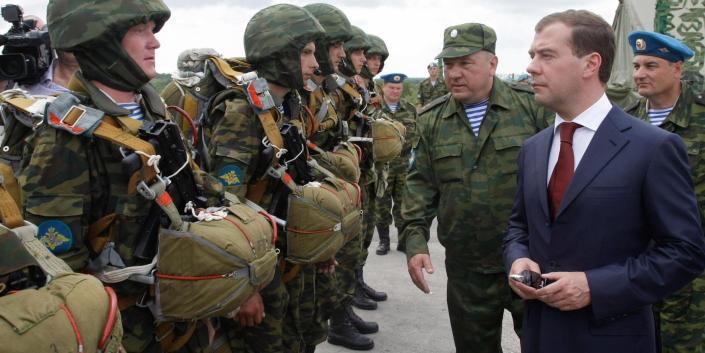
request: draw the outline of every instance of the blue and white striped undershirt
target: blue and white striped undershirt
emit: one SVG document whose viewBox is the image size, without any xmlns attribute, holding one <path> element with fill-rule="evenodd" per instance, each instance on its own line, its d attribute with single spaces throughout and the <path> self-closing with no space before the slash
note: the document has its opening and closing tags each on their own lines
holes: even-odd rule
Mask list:
<svg viewBox="0 0 705 353">
<path fill-rule="evenodd" d="M 474 135 L 477 136 L 483 119 L 489 104 L 489 97 L 480 102 L 471 104 L 463 104 L 466 115 L 471 125 Z"/>
<path fill-rule="evenodd" d="M 395 113 L 398 107 L 398 103 L 387 103 L 387 104 L 389 108 L 392 113 Z"/>
<path fill-rule="evenodd" d="M 129 118 L 140 121 L 144 120 L 144 116 L 141 108 L 139 104 L 137 103 L 118 103 L 118 105 L 122 108 L 130 111 Z"/>
<path fill-rule="evenodd" d="M 651 124 L 655 126 L 660 126 L 665 120 L 672 111 L 674 107 L 669 107 L 671 108 L 659 109 L 648 109 L 648 114 Z"/>
</svg>

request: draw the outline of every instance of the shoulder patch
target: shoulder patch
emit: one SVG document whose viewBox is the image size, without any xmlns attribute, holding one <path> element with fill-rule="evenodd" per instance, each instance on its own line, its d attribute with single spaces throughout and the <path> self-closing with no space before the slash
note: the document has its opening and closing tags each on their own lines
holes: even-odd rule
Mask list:
<svg viewBox="0 0 705 353">
<path fill-rule="evenodd" d="M 90 136 L 99 124 L 104 114 L 103 112 L 97 109 L 81 105 L 79 99 L 70 93 L 66 93 L 58 96 L 47 108 L 45 119 L 50 126 L 67 131 L 74 135 L 80 135 L 85 134 Z"/>
<path fill-rule="evenodd" d="M 37 237 L 53 254 L 61 254 L 70 250 L 73 244 L 73 235 L 69 226 L 64 222 L 57 220 L 47 220 L 38 225 Z"/>
<path fill-rule="evenodd" d="M 448 93 L 444 95 L 435 99 L 424 106 L 423 106 L 419 112 L 419 115 L 423 114 L 428 111 L 445 102 L 451 97 L 451 93 Z"/>
<path fill-rule="evenodd" d="M 218 178 L 224 186 L 236 186 L 243 185 L 243 171 L 241 167 L 234 164 L 223 166 L 218 173 Z"/>
</svg>

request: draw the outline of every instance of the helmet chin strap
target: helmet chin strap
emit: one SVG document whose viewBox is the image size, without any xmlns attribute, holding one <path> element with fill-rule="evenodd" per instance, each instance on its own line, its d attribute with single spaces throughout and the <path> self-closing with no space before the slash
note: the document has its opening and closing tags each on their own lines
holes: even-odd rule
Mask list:
<svg viewBox="0 0 705 353">
<path fill-rule="evenodd" d="M 128 92 L 136 91 L 150 81 L 149 77 L 143 71 L 124 49 L 120 40 L 114 36 L 100 39 L 80 47 L 74 52 L 84 77 L 89 80 L 95 80 L 117 90 Z"/>
</svg>

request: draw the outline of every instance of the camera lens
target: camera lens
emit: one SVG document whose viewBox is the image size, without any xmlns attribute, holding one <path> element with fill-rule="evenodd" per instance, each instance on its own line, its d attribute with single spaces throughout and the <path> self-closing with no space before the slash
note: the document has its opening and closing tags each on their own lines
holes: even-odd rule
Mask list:
<svg viewBox="0 0 705 353">
<path fill-rule="evenodd" d="M 0 79 L 5 80 L 15 80 L 24 77 L 27 73 L 27 62 L 23 54 L 5 54 L 0 56 Z"/>
</svg>

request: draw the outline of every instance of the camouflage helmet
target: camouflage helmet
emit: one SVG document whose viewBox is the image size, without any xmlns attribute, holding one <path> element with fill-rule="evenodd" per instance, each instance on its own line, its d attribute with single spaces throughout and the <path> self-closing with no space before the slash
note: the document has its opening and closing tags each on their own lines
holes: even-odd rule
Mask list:
<svg viewBox="0 0 705 353">
<path fill-rule="evenodd" d="M 344 46 L 347 53 L 360 49 L 366 51 L 372 46 L 367 35 L 363 30 L 356 26 L 351 26 L 352 38 L 345 42 Z"/>
<path fill-rule="evenodd" d="M 332 5 L 320 3 L 310 4 L 303 7 L 317 19 L 326 32 L 323 38 L 328 44 L 338 42 L 346 42 L 352 38 L 352 34 L 351 25 L 346 15 L 338 8 Z"/>
<path fill-rule="evenodd" d="M 50 0 L 47 9 L 47 25 L 49 29 L 52 48 L 70 51 L 81 44 L 89 43 L 106 35 L 112 35 L 115 31 L 120 32 L 124 35 L 127 29 L 137 24 L 152 20 L 156 23 L 155 32 L 159 31 L 170 16 L 170 9 L 160 0 Z"/>
<path fill-rule="evenodd" d="M 326 75 L 334 73 L 335 69 L 331 64 L 328 50 L 331 45 L 340 42 L 346 42 L 352 38 L 351 26 L 349 20 L 343 12 L 334 6 L 327 4 L 317 3 L 304 6 L 304 8 L 312 14 L 319 22 L 325 30 L 325 35 L 316 42 L 316 48 L 315 55 L 318 62 L 321 75 Z"/>
<path fill-rule="evenodd" d="M 122 41 L 126 33 L 135 25 L 154 21 L 154 32 L 159 31 L 170 16 L 170 9 L 160 0 L 50 0 L 47 10 L 47 23 L 53 48 L 73 52 L 79 64 L 81 75 L 88 80 L 94 80 L 121 91 L 138 91 L 148 83 L 151 79 L 125 50 Z"/>
<path fill-rule="evenodd" d="M 301 71 L 300 56 L 301 51 L 308 42 L 315 41 L 324 35 L 325 31 L 318 21 L 306 10 L 298 6 L 287 4 L 277 4 L 261 10 L 252 17 L 246 27 L 244 37 L 246 60 L 255 67 L 259 75 L 270 81 L 289 88 L 295 89 L 303 87 L 303 79 Z"/>
<path fill-rule="evenodd" d="M 364 51 L 366 51 L 372 46 L 366 33 L 356 26 L 351 26 L 353 35 L 351 39 L 344 44 L 346 54 L 347 54 L 346 58 L 340 63 L 339 67 L 339 71 L 344 75 L 348 76 L 352 76 L 358 74 L 358 72 L 356 72 L 351 60 L 350 55 L 354 51 L 362 49 Z"/>
<path fill-rule="evenodd" d="M 366 57 L 368 58 L 372 55 L 381 55 L 381 61 L 379 69 L 379 73 L 383 71 L 385 61 L 388 57 L 389 53 L 385 43 L 381 38 L 375 35 L 368 34 L 368 38 L 371 46 L 366 52 Z M 372 79 L 374 75 L 368 69 L 367 64 L 362 70 L 361 75 L 365 78 Z"/>
</svg>

